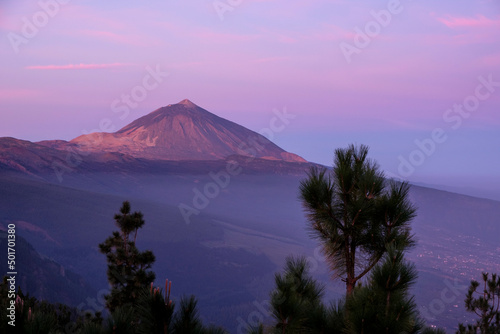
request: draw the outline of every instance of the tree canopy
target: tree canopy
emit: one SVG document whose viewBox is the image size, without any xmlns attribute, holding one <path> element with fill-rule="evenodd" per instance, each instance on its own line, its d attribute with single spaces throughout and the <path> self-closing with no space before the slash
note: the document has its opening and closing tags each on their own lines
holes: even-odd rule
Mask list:
<svg viewBox="0 0 500 334">
<path fill-rule="evenodd" d="M 357 146 L 351 144 L 348 148 L 335 150 L 333 170 L 312 167 L 307 178 L 300 183 L 300 195 L 313 237 L 319 240 L 331 270 L 346 283 L 347 296 L 351 294 L 357 282 L 374 267 L 386 252 L 386 245 L 390 243 L 397 244 L 400 249 L 407 249 L 415 245 L 410 230 L 410 222 L 415 216 L 416 209 L 409 200 L 409 185 L 405 182 L 390 181 L 385 178 L 377 163 L 368 158 L 368 147 L 363 145 Z"/>
<path fill-rule="evenodd" d="M 145 287 L 150 285 L 155 279 L 155 273 L 150 270 L 155 260 L 154 254 L 148 250 L 140 252 L 136 246 L 136 242 L 138 231 L 145 223 L 142 212 L 131 212 L 130 202 L 124 201 L 119 213 L 114 216 L 115 222 L 121 231 L 115 231 L 102 243 L 99 246 L 100 252 L 106 255 L 108 264 L 107 275 L 111 288 L 111 292 L 105 297 L 108 309 L 113 312 L 118 306 L 122 306 L 126 304 L 133 304 L 138 298 L 140 291 Z"/>
</svg>

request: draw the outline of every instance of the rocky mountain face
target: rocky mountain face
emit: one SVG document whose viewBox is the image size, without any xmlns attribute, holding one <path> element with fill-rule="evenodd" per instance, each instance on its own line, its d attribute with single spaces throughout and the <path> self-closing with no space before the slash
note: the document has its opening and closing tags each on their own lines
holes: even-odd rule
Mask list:
<svg viewBox="0 0 500 334">
<path fill-rule="evenodd" d="M 223 159 L 231 155 L 239 155 L 272 160 L 279 160 L 295 162 L 307 162 L 295 154 L 289 153 L 280 148 L 263 136 L 237 124 L 217 116 L 198 106 L 186 99 L 176 104 L 166 106 L 156 110 L 147 115 L 140 118 L 114 133 L 98 133 L 80 136 L 70 141 L 71 144 L 76 144 L 83 150 L 102 152 L 117 152 L 127 154 L 134 157 L 155 160 L 216 160 Z"/>
<path fill-rule="evenodd" d="M 35 143 L 8 137 L 0 138 L 0 171 L 13 171 L 34 176 L 46 175 L 54 172 L 59 175 L 63 173 L 114 170 L 129 170 L 165 168 L 169 170 L 183 168 L 178 166 L 188 164 L 191 170 L 193 163 L 199 167 L 230 159 L 237 159 L 242 163 L 258 165 L 257 169 L 264 172 L 267 168 L 271 172 L 277 168 L 294 170 L 307 168 L 307 161 L 295 154 L 287 152 L 276 145 L 263 136 L 244 127 L 215 115 L 187 100 L 160 108 L 136 120 L 114 133 L 94 133 L 80 136 L 70 141 L 58 140 L 48 140 Z"/>
<path fill-rule="evenodd" d="M 94 133 L 80 136 L 70 141 L 58 140 L 48 140 L 35 143 L 8 137 L 0 138 L 0 171 L 13 171 L 34 176 L 55 172 L 58 176 L 62 173 L 115 170 L 131 170 L 157 168 L 178 169 L 180 165 L 197 163 L 198 167 L 229 159 L 243 159 L 244 163 L 258 164 L 258 169 L 263 172 L 267 168 L 271 172 L 278 167 L 292 170 L 308 168 L 307 161 L 295 154 L 287 152 L 276 145 L 263 136 L 244 127 L 215 115 L 187 100 L 183 100 L 179 103 L 160 108 L 136 120 L 114 133 Z"/>
</svg>

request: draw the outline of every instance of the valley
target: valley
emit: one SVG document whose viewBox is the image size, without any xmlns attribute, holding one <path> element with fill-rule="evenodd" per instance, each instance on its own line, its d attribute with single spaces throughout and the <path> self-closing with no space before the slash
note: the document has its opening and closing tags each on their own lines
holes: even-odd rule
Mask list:
<svg viewBox="0 0 500 334">
<path fill-rule="evenodd" d="M 147 157 L 130 149 L 130 143 L 122 147 L 122 142 L 106 141 L 106 148 L 92 147 L 79 164 L 68 166 L 65 156 L 75 142 L 29 143 L 10 138 L 0 138 L 0 225 L 4 230 L 8 223 L 17 223 L 19 236 L 25 238 L 38 253 L 81 277 L 86 285 L 52 296 L 54 300 L 92 308 L 86 298 L 100 300 L 107 287 L 105 258 L 96 247 L 114 230 L 113 217 L 124 200 L 130 201 L 133 209 L 143 212 L 146 223 L 138 236 L 138 248 L 153 250 L 157 260 L 153 267 L 158 285 L 166 279 L 173 281 L 173 297 L 195 293 L 205 322 L 223 325 L 232 333 L 256 310 L 256 305 L 266 305 L 276 272 L 280 271 L 288 254 L 303 255 L 309 259 L 312 274 L 327 287 L 327 297 L 331 300 L 341 298 L 346 288 L 339 282 L 333 282 L 317 243 L 309 237 L 301 204 L 298 199 L 298 187 L 310 167 L 317 165 L 288 154 L 273 144 L 263 145 L 258 154 L 238 155 L 238 145 L 219 145 L 221 158 L 215 150 L 212 158 L 184 160 L 154 159 L 149 154 L 162 154 L 164 148 L 151 150 Z M 465 288 L 471 279 L 479 279 L 481 271 L 500 272 L 498 237 L 500 233 L 500 202 L 472 197 L 414 185 L 409 196 L 418 208 L 412 227 L 418 246 L 407 255 L 418 267 L 419 278 L 413 290 L 420 310 L 427 323 L 451 330 L 460 322 L 470 318 L 464 309 Z M 205 194 L 207 203 L 195 208 L 197 212 L 187 222 L 181 209 L 182 205 L 196 206 L 195 196 L 205 191 L 207 185 L 215 184 L 213 175 L 227 170 L 227 165 L 236 163 L 239 169 L 218 191 Z M 54 161 L 67 166 L 61 180 L 53 168 Z M 196 129 L 195 133 L 206 133 L 186 118 L 180 127 Z M 238 134 L 240 139 L 251 137 L 260 138 L 258 134 L 246 130 Z M 147 126 L 141 125 L 143 138 L 148 137 Z M 218 131 L 225 132 L 227 123 L 222 122 Z M 190 148 L 195 152 L 201 152 L 209 148 Z M 204 112 L 191 117 L 208 117 Z M 231 125 L 237 133 L 241 128 Z M 271 320 L 269 316 L 263 316 L 263 320 Z"/>
</svg>

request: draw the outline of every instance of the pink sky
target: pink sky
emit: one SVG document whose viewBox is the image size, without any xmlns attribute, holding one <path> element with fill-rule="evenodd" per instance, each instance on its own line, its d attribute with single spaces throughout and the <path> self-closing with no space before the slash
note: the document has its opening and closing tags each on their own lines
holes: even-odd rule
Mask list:
<svg viewBox="0 0 500 334">
<path fill-rule="evenodd" d="M 375 156 L 387 171 L 397 172 L 400 156 L 408 157 L 415 148 L 414 140 L 424 138 L 437 127 L 448 130 L 449 138 L 410 178 L 421 180 L 447 174 L 450 162 L 458 167 L 457 175 L 467 176 L 477 172 L 470 162 L 472 158 L 499 164 L 500 153 L 497 147 L 500 140 L 500 88 L 481 103 L 477 110 L 455 130 L 442 119 L 445 111 L 474 93 L 480 76 L 500 81 L 500 8 L 498 1 L 401 1 L 387 24 L 378 24 L 373 14 L 388 10 L 391 2 L 353 1 L 244 0 L 224 13 L 217 13 L 212 1 L 195 0 L 186 2 L 150 1 L 146 4 L 134 1 L 74 1 L 43 9 L 38 2 L 22 2 L 7 0 L 0 3 L 0 65 L 2 76 L 0 83 L 0 135 L 32 140 L 73 138 L 98 126 L 100 119 L 110 118 L 118 128 L 159 107 L 188 98 L 206 109 L 257 131 L 268 124 L 273 108 L 284 108 L 297 115 L 297 121 L 274 138 L 278 144 L 313 161 L 330 164 L 333 149 L 353 141 L 371 145 Z M 126 119 L 120 119 L 112 110 L 111 103 L 142 83 L 148 67 L 168 72 L 168 76 L 137 105 Z M 356 47 L 355 40 L 370 27 L 376 29 L 366 46 Z M 500 180 L 499 169 L 489 166 L 480 173 Z M 347 44 L 357 49 L 347 60 L 340 47 Z M 47 0 L 40 3 L 57 3 L 57 0 Z M 28 29 L 32 23 L 36 31 Z"/>
</svg>

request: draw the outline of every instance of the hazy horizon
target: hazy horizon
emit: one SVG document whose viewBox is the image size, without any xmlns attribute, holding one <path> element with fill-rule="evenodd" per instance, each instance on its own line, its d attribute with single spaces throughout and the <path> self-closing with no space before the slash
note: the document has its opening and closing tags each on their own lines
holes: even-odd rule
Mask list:
<svg viewBox="0 0 500 334">
<path fill-rule="evenodd" d="M 269 127 L 276 110 L 293 115 L 286 126 L 273 133 L 273 141 L 284 149 L 317 163 L 331 166 L 334 149 L 355 143 L 371 146 L 371 157 L 379 162 L 388 175 L 431 185 L 440 185 L 477 196 L 500 199 L 500 154 L 495 146 L 500 140 L 500 118 L 497 110 L 500 103 L 500 5 L 494 1 L 469 2 L 389 1 L 374 4 L 368 1 L 351 2 L 342 0 L 307 3 L 296 1 L 242 1 L 229 4 L 225 1 L 197 1 L 178 3 L 154 1 L 147 4 L 125 1 L 117 3 L 55 1 L 21 3 L 7 0 L 0 5 L 1 62 L 0 102 L 1 114 L 0 135 L 35 141 L 54 139 L 68 140 L 97 129 L 103 119 L 109 120 L 115 130 L 158 108 L 187 98 L 208 111 L 258 132 Z"/>
<path fill-rule="evenodd" d="M 8 298 L 0 298 L 0 305 L 26 329 L 52 322 L 43 308 L 16 298 L 15 287 L 43 302 L 68 304 L 72 316 L 56 315 L 58 327 L 110 331 L 130 324 L 179 331 L 189 316 L 194 327 L 215 325 L 237 334 L 263 323 L 265 331 L 282 330 L 353 330 L 358 321 L 365 331 L 394 325 L 411 332 L 421 320 L 428 326 L 454 332 L 460 324 L 472 324 L 477 317 L 464 303 L 471 280 L 481 280 L 481 272 L 500 273 L 500 147 L 500 0 L 406 0 L 232 0 L 148 1 L 2 0 L 0 4 L 0 243 L 6 251 L 0 266 L 9 271 Z M 369 146 L 369 159 L 378 163 L 386 178 L 373 177 L 371 163 L 347 150 L 348 159 L 330 184 L 307 174 L 314 162 L 332 168 L 335 151 L 352 144 Z M 307 266 L 286 271 L 289 256 L 305 258 Z M 406 180 L 413 186 L 394 189 L 387 179 Z M 184 307 L 181 296 L 192 295 L 198 304 Z M 314 291 L 313 280 L 326 291 L 324 296 Z M 117 298 L 118 313 L 105 295 Z M 304 294 L 293 283 L 304 278 Z M 149 299 L 138 290 L 141 286 L 150 289 Z M 123 299 L 115 293 L 121 286 L 127 294 Z M 151 270 L 155 278 L 147 278 L 143 270 Z M 160 303 L 161 289 L 165 285 L 165 300 Z M 134 245 L 153 254 L 139 254 Z M 92 319 L 87 312 L 104 312 Z M 117 133 L 92 136 L 94 132 Z"/>
</svg>

